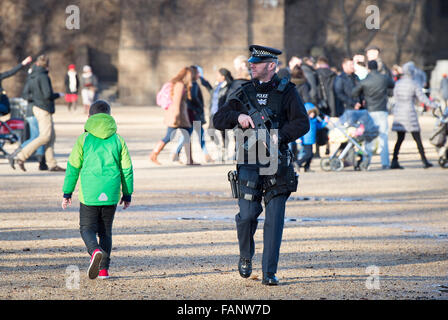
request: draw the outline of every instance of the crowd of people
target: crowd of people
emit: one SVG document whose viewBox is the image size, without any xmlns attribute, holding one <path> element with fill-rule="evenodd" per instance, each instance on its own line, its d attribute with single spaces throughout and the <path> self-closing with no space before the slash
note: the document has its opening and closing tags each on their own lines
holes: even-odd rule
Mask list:
<svg viewBox="0 0 448 320">
<path fill-rule="evenodd" d="M 347 110 L 367 110 L 379 131 L 378 139 L 365 144 L 370 159 L 375 151 L 380 155 L 382 169 L 403 169 L 398 161 L 399 151 L 406 133 L 409 132 L 415 140 L 424 168 L 428 168 L 433 165 L 427 160 L 421 139 L 417 108 L 418 102 L 431 109 L 439 106 L 422 91 L 427 84 L 427 77 L 424 71 L 416 67 L 412 61 L 401 66 L 395 65 L 390 69 L 382 60 L 380 47 L 370 46 L 365 51 L 343 59 L 339 66 L 331 66 L 328 59 L 322 56 L 317 58 L 292 56 L 286 67 L 276 69 L 279 78 L 285 78 L 294 83 L 310 115 L 310 122 L 317 123 L 308 135 L 290 144 L 290 149 L 294 153 L 297 169 L 302 168 L 306 171 L 310 171 L 311 158 L 320 158 L 320 147 L 324 145 L 326 156 L 331 152 L 325 117 L 337 124 L 339 117 Z M 221 67 L 217 72 L 214 87 L 204 77 L 201 67 L 195 65 L 183 68 L 179 74 L 170 81 L 173 85 L 173 106 L 166 114 L 179 122 L 164 121 L 168 127 L 166 136 L 156 146 L 150 156 L 151 161 L 158 164 L 157 155 L 172 138 L 178 128 L 184 133 L 172 157 L 172 161 L 179 161 L 180 148 L 185 147 L 188 165 L 198 164 L 192 160 L 190 138 L 194 121 L 200 121 L 201 125 L 198 134 L 206 162 L 214 161 L 208 153 L 205 143 L 203 126 L 206 122 L 204 115 L 205 103 L 201 90 L 201 86 L 210 93 L 208 129 L 214 129 L 213 116 L 225 103 L 233 92 L 244 83 L 251 80 L 249 65 L 245 56 L 237 56 L 234 61 L 234 72 Z M 221 141 L 212 130 L 208 130 L 211 140 L 221 147 L 221 156 L 227 153 L 228 139 L 225 132 L 221 132 Z M 389 153 L 389 129 L 388 118 L 390 113 L 393 117 L 393 124 L 391 130 L 398 133 L 391 160 Z M 448 80 L 445 75 L 440 87 L 448 99 Z M 394 101 L 392 108 L 390 101 Z"/>
<path fill-rule="evenodd" d="M 330 153 L 327 125 L 320 124 L 325 116 L 335 123 L 346 110 L 367 110 L 379 130 L 378 139 L 365 145 L 370 156 L 376 151 L 380 156 L 383 169 L 403 169 L 398 160 L 400 148 L 407 132 L 413 136 L 425 169 L 432 166 L 425 156 L 418 123 L 417 100 L 432 109 L 439 106 L 425 94 L 423 89 L 427 84 L 426 74 L 411 61 L 401 66 L 394 65 L 391 69 L 382 61 L 380 48 L 372 45 L 363 52 L 343 59 L 339 66 L 331 66 L 328 59 L 322 56 L 317 58 L 292 56 L 286 67 L 276 69 L 279 78 L 286 78 L 295 85 L 310 114 L 310 122 L 319 124 L 308 135 L 289 145 L 295 157 L 297 169 L 310 170 L 311 159 L 320 157 L 320 147 L 324 145 L 326 156 Z M 213 84 L 205 78 L 201 66 L 193 65 L 182 68 L 170 81 L 170 106 L 165 114 L 166 135 L 154 146 L 149 158 L 152 162 L 159 165 L 158 155 L 175 136 L 177 130 L 182 133 L 171 155 L 171 161 L 180 162 L 181 149 L 185 149 L 186 165 L 197 165 L 192 156 L 192 134 L 196 131 L 206 164 L 216 161 L 207 150 L 206 132 L 220 150 L 221 161 L 235 159 L 235 155 L 229 155 L 229 138 L 226 132 L 214 130 L 213 117 L 226 102 L 231 94 L 244 83 L 251 80 L 248 58 L 242 54 L 234 59 L 232 72 L 224 67 L 217 70 Z M 84 112 L 88 113 L 90 105 L 98 98 L 98 80 L 88 65 L 84 65 L 80 78 L 73 63 L 69 65 L 65 78 L 65 93 L 54 93 L 48 72 L 49 58 L 43 55 L 33 65 L 30 57 L 11 70 L 1 74 L 1 79 L 14 75 L 25 66 L 29 66 L 28 75 L 23 92 L 23 98 L 29 101 L 26 117 L 30 130 L 30 136 L 9 158 L 10 165 L 25 170 L 24 162 L 33 154 L 38 158 L 40 170 L 58 171 L 63 169 L 56 165 L 53 148 L 55 136 L 52 115 L 54 111 L 54 100 L 64 96 L 69 111 L 77 110 L 78 96 L 81 95 Z M 393 124 L 391 130 L 398 133 L 391 161 L 389 153 L 389 132 L 388 115 L 393 114 Z M 448 79 L 445 73 L 441 83 L 442 98 L 446 105 L 448 98 Z M 7 95 L 2 95 L 0 107 L 6 109 Z M 201 88 L 209 93 L 204 95 Z M 42 110 L 48 114 L 40 115 Z M 394 103 L 390 108 L 391 98 Z"/>
</svg>

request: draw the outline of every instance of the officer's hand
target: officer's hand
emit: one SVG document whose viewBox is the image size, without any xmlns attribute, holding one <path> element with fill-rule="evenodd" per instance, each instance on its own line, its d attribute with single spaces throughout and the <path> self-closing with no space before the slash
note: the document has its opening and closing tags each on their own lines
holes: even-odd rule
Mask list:
<svg viewBox="0 0 448 320">
<path fill-rule="evenodd" d="M 240 114 L 238 118 L 238 121 L 242 128 L 245 129 L 250 127 L 255 128 L 255 126 L 251 117 L 247 115 L 243 114 Z"/>
</svg>

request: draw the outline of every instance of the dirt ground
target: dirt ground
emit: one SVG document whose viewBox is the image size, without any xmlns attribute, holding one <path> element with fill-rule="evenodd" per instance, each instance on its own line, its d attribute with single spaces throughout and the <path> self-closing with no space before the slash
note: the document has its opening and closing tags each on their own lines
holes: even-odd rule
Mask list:
<svg viewBox="0 0 448 320">
<path fill-rule="evenodd" d="M 26 163 L 27 173 L 11 169 L 6 159 L 0 160 L 0 299 L 176 299 L 413 299 L 448 299 L 448 293 L 439 285 L 448 285 L 448 170 L 438 167 L 435 148 L 427 142 L 435 121 L 429 114 L 420 117 L 424 147 L 435 168 L 423 169 L 414 141 L 407 135 L 399 159 L 405 170 L 381 170 L 379 156 L 374 156 L 370 172 L 355 172 L 351 167 L 339 172 L 322 172 L 317 158 L 312 163 L 313 172 L 300 173 L 299 190 L 288 200 L 278 274 L 280 285 L 274 288 L 261 285 L 261 258 L 263 246 L 263 213 L 256 235 L 256 250 L 253 274 L 250 279 L 242 279 L 237 272 L 238 249 L 234 219 L 238 209 L 235 200 L 231 198 L 226 173 L 235 166 L 231 163 L 205 164 L 195 135 L 193 144 L 195 159 L 203 165 L 189 167 L 172 163 L 169 154 L 175 143 L 169 144 L 159 157 L 163 165 L 157 166 L 148 162 L 148 156 L 155 144 L 165 133 L 162 109 L 155 107 L 113 107 L 113 116 L 117 119 L 118 131 L 127 142 L 135 169 L 135 189 L 132 206 L 127 210 L 118 209 L 115 217 L 110 280 L 89 280 L 86 273 L 89 258 L 79 233 L 79 202 L 75 191 L 73 206 L 64 212 L 60 207 L 64 174 L 39 171 L 35 162 Z M 65 167 L 68 156 L 77 136 L 82 133 L 86 117 L 80 109 L 70 114 L 64 106 L 58 106 L 55 116 L 57 139 L 55 150 L 59 165 Z M 217 150 L 213 143 L 207 138 L 208 151 L 216 158 Z M 389 147 L 392 152 L 396 136 L 392 132 Z"/>
</svg>

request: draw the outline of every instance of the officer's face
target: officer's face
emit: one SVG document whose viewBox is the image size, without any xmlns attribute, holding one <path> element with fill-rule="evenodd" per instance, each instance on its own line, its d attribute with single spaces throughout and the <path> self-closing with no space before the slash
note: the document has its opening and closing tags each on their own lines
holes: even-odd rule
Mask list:
<svg viewBox="0 0 448 320">
<path fill-rule="evenodd" d="M 250 69 L 252 77 L 252 78 L 257 79 L 263 81 L 267 80 L 266 79 L 273 70 L 275 70 L 275 63 L 273 62 L 261 62 L 259 63 L 250 63 Z"/>
</svg>

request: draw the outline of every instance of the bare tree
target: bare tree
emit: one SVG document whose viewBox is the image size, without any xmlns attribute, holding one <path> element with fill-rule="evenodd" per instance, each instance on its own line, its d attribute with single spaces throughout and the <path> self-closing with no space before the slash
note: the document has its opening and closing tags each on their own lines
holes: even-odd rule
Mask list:
<svg viewBox="0 0 448 320">
<path fill-rule="evenodd" d="M 411 30 L 411 27 L 414 21 L 416 15 L 416 11 L 418 3 L 418 0 L 411 0 L 408 4 L 408 10 L 407 15 L 401 16 L 400 23 L 397 27 L 397 30 L 394 35 L 395 47 L 395 63 L 400 65 L 401 61 L 402 55 L 406 42 Z"/>
</svg>

